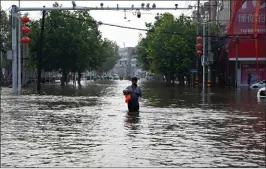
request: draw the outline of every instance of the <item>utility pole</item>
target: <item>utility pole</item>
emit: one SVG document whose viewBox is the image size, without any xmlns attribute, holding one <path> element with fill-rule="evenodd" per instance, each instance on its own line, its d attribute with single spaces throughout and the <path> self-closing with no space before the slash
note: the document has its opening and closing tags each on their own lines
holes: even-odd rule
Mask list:
<svg viewBox="0 0 266 169">
<path fill-rule="evenodd" d="M 199 11 L 200 5 L 200 0 L 197 0 L 197 35 L 199 35 L 200 20 L 200 15 Z M 196 75 L 196 87 L 199 83 L 199 59 L 200 58 L 196 57 L 196 66 L 197 70 Z M 196 43 L 197 45 L 197 41 L 196 39 Z"/>
<path fill-rule="evenodd" d="M 203 54 L 202 59 L 203 73 L 203 88 L 205 88 L 205 65 L 206 51 L 206 24 L 207 23 L 203 22 Z"/>
<path fill-rule="evenodd" d="M 13 95 L 17 95 L 17 88 L 18 86 L 17 79 L 18 81 L 17 76 L 17 7 L 16 5 L 12 5 L 12 12 L 11 10 L 12 16 L 12 56 L 13 54 L 12 59 L 12 91 Z"/>
<path fill-rule="evenodd" d="M 238 47 L 239 39 L 237 35 L 235 39 L 236 49 L 236 55 L 235 70 L 235 87 L 238 87 L 237 80 L 238 82 L 237 74 L 238 76 Z"/>
<path fill-rule="evenodd" d="M 208 76 L 207 87 L 211 87 L 211 61 L 210 63 L 211 57 L 211 7 L 210 5 L 209 12 L 209 16 L 208 31 Z"/>
<path fill-rule="evenodd" d="M 18 15 L 19 13 L 18 22 L 18 31 L 17 29 L 18 33 L 18 40 L 17 38 L 18 46 L 18 94 L 22 93 L 21 92 L 21 73 L 22 75 L 21 70 L 21 17 L 19 12 Z"/>
<path fill-rule="evenodd" d="M 44 25 L 45 15 L 46 11 L 44 9 L 43 12 L 42 19 L 41 28 L 40 43 L 39 49 L 38 64 L 37 70 L 38 76 L 37 74 L 38 78 L 37 83 L 37 88 L 38 94 L 40 94 L 41 86 L 41 75 L 42 65 L 43 51 L 42 53 L 43 43 L 44 29 Z"/>
</svg>

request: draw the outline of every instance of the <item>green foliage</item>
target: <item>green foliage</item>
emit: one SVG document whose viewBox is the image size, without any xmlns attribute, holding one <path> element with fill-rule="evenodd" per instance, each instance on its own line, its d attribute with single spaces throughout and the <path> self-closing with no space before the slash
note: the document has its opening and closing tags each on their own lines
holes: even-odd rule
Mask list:
<svg viewBox="0 0 266 169">
<path fill-rule="evenodd" d="M 196 26 L 191 20 L 187 18 L 182 15 L 176 19 L 172 14 L 166 13 L 161 16 L 156 18 L 156 22 L 152 25 L 146 24 L 146 26 L 149 26 L 150 32 L 146 33 L 146 38 L 141 39 L 137 47 L 137 57 L 139 62 L 143 69 L 151 71 L 155 73 L 159 73 L 171 78 L 172 80 L 178 76 L 185 76 L 189 74 L 189 70 L 193 61 L 195 60 L 195 37 L 191 36 L 191 34 L 195 34 Z M 176 33 L 169 33 L 174 32 Z"/>
<path fill-rule="evenodd" d="M 106 40 L 102 40 L 101 33 L 98 28 L 98 24 L 92 17 L 88 11 L 76 11 L 72 12 L 68 11 L 47 11 L 45 21 L 44 34 L 43 57 L 43 69 L 46 71 L 57 70 L 61 70 L 65 74 L 69 72 L 82 72 L 91 68 L 96 70 L 103 65 L 107 58 L 115 55 L 114 51 L 117 47 L 116 43 Z M 32 63 L 36 63 L 36 59 L 39 54 L 39 48 L 41 24 L 41 20 L 39 21 L 31 21 L 31 31 L 30 33 L 31 43 L 30 47 Z M 55 2 L 54 6 L 57 7 L 63 7 Z"/>
<path fill-rule="evenodd" d="M 6 13 L 6 12 L 2 10 L 2 8 L 1 7 L 0 14 L 0 48 L 0 53 L 2 53 L 3 58 L 2 62 L 3 61 L 0 65 L 0 67 L 3 66 L 6 68 L 11 66 L 11 62 L 9 62 L 7 61 L 7 57 L 6 55 L 8 50 L 11 50 L 11 24 L 10 15 Z"/>
<path fill-rule="evenodd" d="M 104 39 L 102 46 L 102 53 L 101 55 L 104 60 L 102 66 L 101 66 L 96 70 L 99 72 L 107 72 L 113 68 L 115 64 L 119 57 L 118 56 L 118 45 L 114 42 L 107 39 Z"/>
</svg>

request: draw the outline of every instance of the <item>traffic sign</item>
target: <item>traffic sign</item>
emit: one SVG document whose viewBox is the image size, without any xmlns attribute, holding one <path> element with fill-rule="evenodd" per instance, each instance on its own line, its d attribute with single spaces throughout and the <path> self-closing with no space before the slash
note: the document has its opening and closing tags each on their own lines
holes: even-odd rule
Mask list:
<svg viewBox="0 0 266 169">
<path fill-rule="evenodd" d="M 192 73 L 196 73 L 197 71 L 197 69 L 195 69 L 191 68 L 190 71 Z"/>
</svg>

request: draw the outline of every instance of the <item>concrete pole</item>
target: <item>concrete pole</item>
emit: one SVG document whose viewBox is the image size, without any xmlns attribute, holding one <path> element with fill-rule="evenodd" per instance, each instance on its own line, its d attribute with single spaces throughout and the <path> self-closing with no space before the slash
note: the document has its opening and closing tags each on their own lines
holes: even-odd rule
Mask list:
<svg viewBox="0 0 266 169">
<path fill-rule="evenodd" d="M 203 23 L 203 54 L 202 59 L 203 73 L 203 89 L 205 86 L 205 65 L 206 51 L 206 23 Z"/>
<path fill-rule="evenodd" d="M 19 12 L 18 23 L 18 94 L 22 93 L 21 92 L 21 19 L 20 14 Z"/>
<path fill-rule="evenodd" d="M 22 85 L 26 85 L 27 79 L 26 81 L 27 77 L 27 74 L 26 76 L 27 72 L 26 65 L 27 65 L 26 60 L 27 62 L 26 57 L 27 50 L 28 44 L 26 47 L 26 44 L 23 44 L 23 48 L 22 52 L 23 50 L 22 54 L 23 68 L 22 67 L 23 72 L 22 70 L 23 73 L 22 76 L 23 74 L 22 78 L 23 76 L 22 81 Z"/>
<path fill-rule="evenodd" d="M 18 81 L 17 76 L 17 10 L 15 5 L 12 5 L 11 18 L 12 16 L 12 56 L 13 54 L 12 59 L 12 91 L 13 95 L 17 95 L 17 84 L 18 86 L 17 79 Z"/>
<path fill-rule="evenodd" d="M 210 12 L 209 15 L 208 32 L 208 60 L 211 61 L 209 60 L 211 56 L 211 10 L 208 12 Z M 210 87 L 211 87 L 211 64 L 209 61 L 208 66 L 208 77 L 207 86 Z"/>
</svg>

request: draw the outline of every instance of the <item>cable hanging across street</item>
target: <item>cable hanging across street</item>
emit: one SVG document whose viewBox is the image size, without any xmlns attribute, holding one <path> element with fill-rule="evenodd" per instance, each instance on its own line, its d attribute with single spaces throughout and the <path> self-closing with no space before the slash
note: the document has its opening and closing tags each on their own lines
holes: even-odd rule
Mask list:
<svg viewBox="0 0 266 169">
<path fill-rule="evenodd" d="M 143 31 L 149 32 L 153 32 L 155 31 L 147 29 L 131 27 L 119 25 L 114 24 L 106 23 L 99 21 L 94 21 L 100 25 L 110 26 L 115 27 L 127 29 Z M 189 34 L 181 34 L 176 32 L 162 31 L 160 33 L 172 34 L 174 35 L 189 36 L 193 36 L 198 37 L 196 36 L 201 36 L 203 35 Z M 230 35 L 222 36 L 224 37 L 214 36 L 210 36 L 206 35 L 203 37 L 212 37 L 221 39 L 230 38 L 235 38 L 235 36 Z M 87 20 L 75 17 L 68 15 L 62 14 L 58 14 L 64 17 L 66 17 L 79 20 L 81 21 L 85 21 Z M 255 39 L 254 36 L 241 35 L 244 37 L 241 37 L 240 35 L 239 39 Z M 262 36 L 264 37 L 257 37 L 257 39 L 266 39 L 266 36 Z"/>
</svg>

